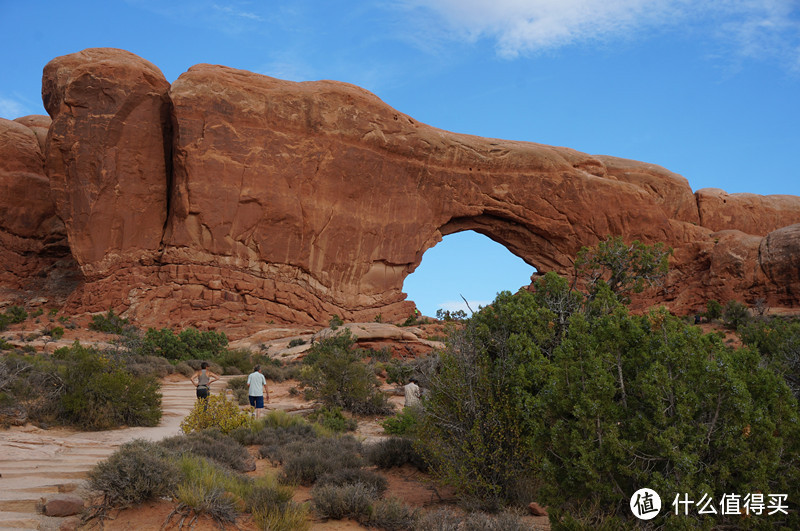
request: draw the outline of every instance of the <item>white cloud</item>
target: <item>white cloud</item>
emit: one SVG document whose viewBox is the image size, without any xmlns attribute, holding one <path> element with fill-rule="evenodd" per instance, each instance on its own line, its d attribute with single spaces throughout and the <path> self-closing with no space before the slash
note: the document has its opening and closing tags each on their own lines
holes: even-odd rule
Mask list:
<svg viewBox="0 0 800 531">
<path fill-rule="evenodd" d="M 749 56 L 797 54 L 800 31 L 800 11 L 796 0 L 491 0 L 402 0 L 407 5 L 432 10 L 441 18 L 452 35 L 458 38 L 472 40 L 483 38 L 494 39 L 498 54 L 509 58 L 565 46 L 600 40 L 627 39 L 662 29 L 692 30 L 702 27 L 722 28 L 716 32 L 717 38 L 735 43 L 739 48 L 738 53 Z"/>
<path fill-rule="evenodd" d="M 26 109 L 27 109 L 26 105 L 19 101 L 0 95 L 0 116 L 11 120 L 27 114 Z"/>
</svg>

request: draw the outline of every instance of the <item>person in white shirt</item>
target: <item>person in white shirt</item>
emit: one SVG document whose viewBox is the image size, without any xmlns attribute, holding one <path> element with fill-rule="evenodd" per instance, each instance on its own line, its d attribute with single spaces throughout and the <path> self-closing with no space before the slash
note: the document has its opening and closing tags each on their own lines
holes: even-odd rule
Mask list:
<svg viewBox="0 0 800 531">
<path fill-rule="evenodd" d="M 256 365 L 253 371 L 248 377 L 247 382 L 249 386 L 248 396 L 250 405 L 255 408 L 255 418 L 259 419 L 264 408 L 264 403 L 269 401 L 266 379 L 261 372 L 260 366 Z"/>
<path fill-rule="evenodd" d="M 421 392 L 416 379 L 415 378 L 411 378 L 408 384 L 404 385 L 405 397 L 405 407 L 420 407 L 420 400 Z"/>
</svg>

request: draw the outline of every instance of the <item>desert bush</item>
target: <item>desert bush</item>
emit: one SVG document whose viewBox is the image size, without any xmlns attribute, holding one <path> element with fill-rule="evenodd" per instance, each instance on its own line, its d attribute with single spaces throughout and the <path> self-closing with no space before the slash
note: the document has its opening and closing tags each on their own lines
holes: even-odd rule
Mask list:
<svg viewBox="0 0 800 531">
<path fill-rule="evenodd" d="M 248 511 L 254 512 L 260 509 L 268 509 L 280 508 L 286 505 L 292 500 L 293 494 L 293 489 L 279 484 L 274 476 L 262 476 L 255 481 L 252 488 L 248 494 L 245 501 L 245 505 Z"/>
<path fill-rule="evenodd" d="M 235 473 L 209 460 L 188 454 L 183 454 L 177 461 L 181 479 L 176 488 L 176 497 L 179 503 L 165 523 L 165 527 L 174 515 L 180 515 L 184 518 L 191 517 L 193 522 L 198 516 L 205 515 L 213 519 L 222 528 L 227 524 L 234 524 L 240 513 L 238 507 L 242 504 L 252 489 L 252 482 L 246 477 Z"/>
<path fill-rule="evenodd" d="M 206 331 L 202 332 L 192 328 L 183 329 L 177 336 L 169 327 L 158 330 L 150 328 L 146 331 L 141 347 L 143 353 L 163 357 L 170 360 L 183 361 L 204 359 L 211 361 L 216 361 L 226 355 L 227 337 L 223 332 Z M 239 359 L 239 354 L 233 354 L 231 359 L 235 360 Z M 214 372 L 222 372 L 220 365 Z M 226 363 L 230 365 L 237 365 L 237 363 Z"/>
<path fill-rule="evenodd" d="M 62 338 L 65 332 L 63 327 L 57 326 L 58 327 L 53 327 L 46 330 L 44 334 L 55 340 L 58 340 Z"/>
<path fill-rule="evenodd" d="M 310 350 L 305 360 L 306 366 L 301 373 L 301 378 L 311 391 L 313 396 L 327 406 L 334 406 L 358 414 L 382 414 L 391 411 L 391 406 L 379 388 L 379 382 L 363 361 L 361 355 L 354 347 L 355 341 L 348 329 L 339 335 L 317 342 Z"/>
<path fill-rule="evenodd" d="M 283 464 L 281 479 L 284 483 L 309 485 L 325 474 L 348 468 L 359 468 L 363 466 L 364 461 L 360 454 L 361 448 L 360 443 L 350 436 L 340 436 L 298 441 L 285 446 L 280 456 Z"/>
<path fill-rule="evenodd" d="M 97 314 L 93 316 L 89 326 L 91 330 L 112 334 L 122 335 L 126 332 L 129 325 L 129 320 L 121 317 L 114 312 L 111 308 L 105 315 L 101 314 Z"/>
<path fill-rule="evenodd" d="M 311 523 L 308 518 L 309 510 L 306 504 L 298 504 L 290 501 L 289 503 L 279 508 L 257 509 L 253 511 L 253 520 L 259 528 L 268 531 L 306 531 L 311 528 Z"/>
<path fill-rule="evenodd" d="M 422 531 L 533 531 L 536 527 L 525 523 L 518 515 L 510 512 L 502 512 L 495 514 L 488 514 L 480 512 L 470 512 L 465 515 L 446 508 L 426 512 L 418 515 L 414 529 Z"/>
<path fill-rule="evenodd" d="M 383 469 L 398 467 L 409 464 L 424 472 L 428 467 L 427 461 L 415 446 L 414 442 L 410 439 L 402 437 L 389 437 L 374 443 L 366 447 L 365 456 L 368 462 L 373 465 Z"/>
<path fill-rule="evenodd" d="M 159 444 L 177 454 L 189 453 L 210 459 L 219 464 L 239 472 L 251 471 L 255 468 L 252 459 L 246 449 L 233 438 L 215 429 L 208 429 L 202 431 L 190 433 L 186 435 L 178 435 L 163 440 Z"/>
<path fill-rule="evenodd" d="M 390 384 L 395 383 L 400 385 L 404 385 L 407 383 L 414 373 L 414 365 L 410 363 L 406 363 L 397 359 L 392 359 L 386 367 L 386 374 L 387 372 L 386 382 Z"/>
<path fill-rule="evenodd" d="M 103 504 L 106 508 L 115 507 L 126 507 L 162 497 L 173 495 L 178 482 L 179 472 L 168 450 L 153 442 L 142 440 L 136 440 L 124 444 L 107 459 L 97 464 L 88 474 L 89 489 L 103 493 Z"/>
<path fill-rule="evenodd" d="M 181 361 L 175 365 L 175 371 L 187 377 L 191 377 L 195 371 L 192 366 L 185 362 Z"/>
<path fill-rule="evenodd" d="M 750 318 L 750 313 L 746 305 L 736 300 L 730 300 L 724 307 L 722 318 L 726 327 L 730 329 L 735 330 L 746 323 Z"/>
<path fill-rule="evenodd" d="M 286 371 L 280 366 L 273 364 L 264 364 L 261 368 L 262 373 L 266 379 L 276 382 L 283 382 L 286 378 Z"/>
<path fill-rule="evenodd" d="M 389 498 L 376 501 L 372 506 L 372 509 L 367 517 L 362 517 L 361 522 L 365 525 L 371 528 L 381 529 L 387 531 L 402 531 L 413 529 L 418 517 L 419 511 L 410 507 L 406 504 L 395 498 Z"/>
<path fill-rule="evenodd" d="M 365 485 L 372 489 L 374 499 L 381 498 L 388 488 L 388 480 L 383 476 L 371 470 L 355 468 L 347 468 L 324 474 L 316 481 L 316 485 L 328 485 L 341 486 L 360 483 Z"/>
<path fill-rule="evenodd" d="M 333 314 L 329 322 L 329 326 L 332 330 L 336 330 L 337 329 L 344 324 L 343 320 L 336 314 Z"/>
<path fill-rule="evenodd" d="M 356 419 L 349 417 L 345 417 L 342 412 L 341 408 L 335 407 L 321 407 L 308 416 L 310 420 L 335 433 L 339 433 L 347 431 L 353 431 L 357 428 L 357 423 Z"/>
<path fill-rule="evenodd" d="M 246 374 L 251 372 L 253 365 L 251 359 L 250 351 L 246 349 L 220 349 L 216 347 L 207 347 L 213 352 L 218 352 L 212 360 L 224 368 L 224 374 Z M 222 338 L 225 334 L 218 334 L 217 339 L 222 345 Z M 223 346 L 227 344 L 227 338 L 225 338 Z M 236 372 L 229 370 L 229 368 L 235 368 Z"/>
<path fill-rule="evenodd" d="M 266 427 L 258 431 L 254 431 L 250 435 L 245 437 L 245 439 L 251 441 L 247 444 L 260 444 L 259 455 L 264 458 L 268 458 L 273 462 L 278 463 L 283 462 L 288 453 L 288 449 L 292 444 L 316 439 L 318 436 L 312 426 L 307 424 L 300 424 L 296 425 L 283 427 Z"/>
<path fill-rule="evenodd" d="M 176 368 L 165 359 L 153 356 L 131 355 L 122 359 L 127 370 L 134 376 L 153 376 L 158 378 L 162 378 L 175 372 Z"/>
<path fill-rule="evenodd" d="M 711 299 L 706 302 L 706 310 L 704 313 L 704 315 L 708 321 L 716 320 L 721 318 L 723 313 L 723 307 L 717 300 Z"/>
<path fill-rule="evenodd" d="M 63 361 L 64 392 L 59 401 L 59 418 L 65 422 L 89 430 L 107 429 L 123 425 L 132 426 L 156 426 L 161 418 L 161 400 L 160 385 L 154 377 L 134 377 L 118 363 L 94 349 L 83 347 L 77 342 L 71 346 L 59 349 L 53 354 L 53 358 Z"/>
<path fill-rule="evenodd" d="M 224 373 L 223 369 L 220 365 L 213 361 L 206 359 L 191 359 L 184 361 L 195 371 L 200 370 L 201 366 L 204 362 L 208 363 L 208 369 L 217 374 L 221 374 Z"/>
<path fill-rule="evenodd" d="M 213 394 L 206 399 L 197 400 L 191 412 L 181 423 L 181 430 L 186 434 L 211 428 L 215 428 L 226 434 L 239 427 L 248 425 L 251 421 L 250 417 L 234 403 L 227 400 L 223 394 Z"/>
<path fill-rule="evenodd" d="M 373 490 L 367 485 L 359 483 L 340 486 L 328 485 L 315 485 L 311 490 L 312 503 L 319 516 L 323 518 L 336 519 L 351 518 L 358 519 L 368 515 L 371 510 L 371 504 L 375 499 Z"/>
<path fill-rule="evenodd" d="M 58 423 L 58 408 L 52 406 L 59 404 L 65 388 L 65 382 L 57 364 L 48 356 L 21 356 L 15 353 L 10 353 L 0 357 L 0 394 L 3 398 L 2 409 L 12 417 L 25 418 L 38 423 Z"/>
<path fill-rule="evenodd" d="M 13 305 L 8 307 L 4 313 L 7 319 L 9 324 L 15 324 L 24 322 L 28 317 L 28 313 L 22 306 Z"/>
<path fill-rule="evenodd" d="M 238 377 L 227 380 L 226 387 L 231 390 L 236 400 L 239 405 L 248 405 L 249 401 L 248 396 L 249 388 L 246 377 Z"/>
<path fill-rule="evenodd" d="M 416 434 L 420 420 L 420 412 L 418 408 L 413 407 L 405 408 L 394 416 L 384 419 L 381 424 L 386 434 L 402 436 L 413 436 Z"/>
<path fill-rule="evenodd" d="M 296 338 L 291 340 L 290 340 L 288 344 L 288 348 L 292 348 L 298 346 L 306 344 L 306 341 L 300 338 Z"/>
</svg>

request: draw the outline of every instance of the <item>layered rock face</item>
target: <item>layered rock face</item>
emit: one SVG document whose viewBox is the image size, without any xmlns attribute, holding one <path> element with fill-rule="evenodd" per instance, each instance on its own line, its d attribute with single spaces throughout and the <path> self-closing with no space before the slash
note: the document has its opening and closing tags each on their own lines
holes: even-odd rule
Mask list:
<svg viewBox="0 0 800 531">
<path fill-rule="evenodd" d="M 0 265 L 0 289 L 16 291 L 39 289 L 59 261 L 69 261 L 70 254 L 64 225 L 57 215 L 50 193 L 50 184 L 44 169 L 43 145 L 51 119 L 43 116 L 28 116 L 12 121 L 0 118 Z"/>
<path fill-rule="evenodd" d="M 414 307 L 402 292 L 403 279 L 419 265 L 424 252 L 448 234 L 469 229 L 489 236 L 541 271 L 553 270 L 569 276 L 577 250 L 612 235 L 649 242 L 663 241 L 676 249 L 665 289 L 646 293 L 636 304 L 665 302 L 678 311 L 692 311 L 709 298 L 751 300 L 762 298 L 775 305 L 798 306 L 797 230 L 787 226 L 800 222 L 800 198 L 703 191 L 694 194 L 685 178 L 655 165 L 530 143 L 488 139 L 446 132 L 417 122 L 358 87 L 331 81 L 294 83 L 219 66 L 196 65 L 169 86 L 155 66 L 120 50 L 90 50 L 53 60 L 45 69 L 42 95 L 53 120 L 46 148 L 47 167 L 58 212 L 65 223 L 72 251 L 87 279 L 72 296 L 72 308 L 93 311 L 115 308 L 145 323 L 208 326 L 221 322 L 234 325 L 267 320 L 305 324 L 326 322 L 334 312 L 349 320 L 395 319 L 407 317 Z"/>
</svg>

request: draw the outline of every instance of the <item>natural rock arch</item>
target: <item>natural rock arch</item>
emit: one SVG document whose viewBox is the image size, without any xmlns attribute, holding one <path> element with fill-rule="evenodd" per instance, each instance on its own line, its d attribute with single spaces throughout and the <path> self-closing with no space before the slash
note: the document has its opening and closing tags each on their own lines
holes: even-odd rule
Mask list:
<svg viewBox="0 0 800 531">
<path fill-rule="evenodd" d="M 578 249 L 611 235 L 669 244 L 676 249 L 666 290 L 648 295 L 681 311 L 693 310 L 707 299 L 766 297 L 771 304 L 797 306 L 800 280 L 794 276 L 796 230 L 780 228 L 800 221 L 800 197 L 732 195 L 719 191 L 693 192 L 685 178 L 655 165 L 531 143 L 490 139 L 447 132 L 416 122 L 359 87 L 331 81 L 294 83 L 220 66 L 194 65 L 170 86 L 154 65 L 122 50 L 94 49 L 55 59 L 44 68 L 43 97 L 52 119 L 45 154 L 52 195 L 85 280 L 69 301 L 74 310 L 103 311 L 111 307 L 148 323 L 243 326 L 267 320 L 324 324 L 333 312 L 352 320 L 405 318 L 413 308 L 402 292 L 403 280 L 421 262 L 422 254 L 449 233 L 470 229 L 485 234 L 540 270 L 568 274 Z M 750 208 L 755 201 L 764 217 Z"/>
</svg>

